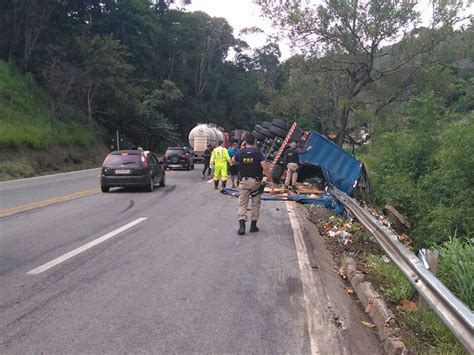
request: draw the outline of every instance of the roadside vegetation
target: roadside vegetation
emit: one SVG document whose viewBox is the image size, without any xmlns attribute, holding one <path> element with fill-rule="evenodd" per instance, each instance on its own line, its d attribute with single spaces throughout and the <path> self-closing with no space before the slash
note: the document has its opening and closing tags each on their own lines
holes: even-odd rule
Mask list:
<svg viewBox="0 0 474 355">
<path fill-rule="evenodd" d="M 306 2 L 257 0 L 266 16 L 287 33 L 300 53 L 282 61 L 278 37 L 270 36 L 261 48 L 251 49 L 245 41 L 246 34 L 262 32 L 257 28 L 249 28 L 236 37 L 225 19 L 212 17 L 202 12 L 187 12 L 184 7 L 190 1 L 150 0 L 107 2 L 98 0 L 26 2 L 7 0 L 0 4 L 0 90 L 0 148 L 9 158 L 13 149 L 50 149 L 58 144 L 62 147 L 90 147 L 95 144 L 97 132 L 103 132 L 108 147 L 117 130 L 128 140 L 147 149 L 160 150 L 171 144 L 186 143 L 188 131 L 198 122 L 214 122 L 226 129 L 249 129 L 259 122 L 277 117 L 297 121 L 302 128 L 320 131 L 354 154 L 366 164 L 374 188 L 366 200 L 377 206 L 392 205 L 411 222 L 412 228 L 406 231 L 412 241 L 415 251 L 424 247 L 441 249 L 439 276 L 472 310 L 473 293 L 474 160 L 474 20 L 466 16 L 468 1 L 430 1 L 432 14 L 429 23 L 423 23 L 421 11 L 416 2 L 384 1 L 325 1 L 319 7 Z M 395 303 L 410 292 L 408 286 L 397 289 L 399 281 L 395 276 L 390 285 L 385 286 Z M 390 273 L 382 264 L 374 262 L 372 269 Z M 371 253 L 361 242 L 359 254 Z M 6 170 L 16 170 L 17 162 L 10 162 Z M 41 172 L 41 166 L 24 175 Z M 73 154 L 61 158 L 75 160 L 77 156 Z"/>
<path fill-rule="evenodd" d="M 83 114 L 72 108 L 55 100 L 38 87 L 31 75 L 24 75 L 14 65 L 0 61 L 0 180 L 22 177 L 28 177 L 57 171 L 72 170 L 80 168 L 96 167 L 104 155 L 105 150 L 98 125 L 88 125 Z"/>
<path fill-rule="evenodd" d="M 467 354 L 451 332 L 431 309 L 420 301 L 420 297 L 407 279 L 397 267 L 384 255 L 383 251 L 376 242 L 358 222 L 345 220 L 341 217 L 325 211 L 321 211 L 322 207 L 309 206 L 309 217 L 318 227 L 336 262 L 340 263 L 344 255 L 350 255 L 357 261 L 359 269 L 365 274 L 365 279 L 371 282 L 387 303 L 395 316 L 395 326 L 396 334 L 402 339 L 410 353 L 423 354 Z M 474 273 L 474 263 L 473 246 L 471 242 L 465 244 L 458 239 L 454 239 L 444 243 L 440 248 L 440 252 L 437 276 L 465 303 L 472 308 L 472 283 L 470 275 Z M 341 239 L 335 231 L 344 231 L 350 233 L 348 237 Z"/>
<path fill-rule="evenodd" d="M 23 147 L 43 150 L 55 145 L 68 146 L 90 146 L 96 144 L 98 129 L 97 125 L 87 126 L 82 114 L 67 106 L 58 102 L 49 96 L 40 88 L 36 84 L 34 78 L 30 75 L 24 75 L 14 65 L 0 61 L 0 147 L 17 149 Z"/>
</svg>

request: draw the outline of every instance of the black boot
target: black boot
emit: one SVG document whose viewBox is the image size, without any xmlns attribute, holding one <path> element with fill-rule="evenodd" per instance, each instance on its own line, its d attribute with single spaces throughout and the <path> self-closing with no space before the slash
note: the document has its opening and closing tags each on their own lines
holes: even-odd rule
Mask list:
<svg viewBox="0 0 474 355">
<path fill-rule="evenodd" d="M 239 220 L 239 227 L 238 234 L 240 235 L 244 235 L 245 233 L 245 221 L 243 220 Z"/>
<path fill-rule="evenodd" d="M 220 190 L 224 190 L 226 187 L 226 181 L 222 181 L 222 189 Z"/>
<path fill-rule="evenodd" d="M 251 221 L 250 233 L 251 232 L 258 232 L 259 230 L 259 228 L 257 226 L 257 221 L 255 220 L 256 221 Z"/>
<path fill-rule="evenodd" d="M 218 181 L 214 181 L 214 188 L 217 189 L 218 189 L 218 185 L 219 181 L 217 180 Z"/>
</svg>

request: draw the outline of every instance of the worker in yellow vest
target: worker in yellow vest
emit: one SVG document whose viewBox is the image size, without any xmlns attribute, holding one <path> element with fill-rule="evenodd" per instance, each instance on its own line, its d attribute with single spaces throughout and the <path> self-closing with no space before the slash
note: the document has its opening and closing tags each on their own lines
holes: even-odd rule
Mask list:
<svg viewBox="0 0 474 355">
<path fill-rule="evenodd" d="M 214 165 L 214 188 L 218 190 L 219 176 L 220 174 L 221 178 L 222 184 L 222 189 L 226 188 L 227 172 L 227 163 L 231 164 L 231 160 L 227 150 L 224 145 L 224 141 L 219 141 L 218 146 L 213 150 L 210 161 L 211 165 Z"/>
</svg>

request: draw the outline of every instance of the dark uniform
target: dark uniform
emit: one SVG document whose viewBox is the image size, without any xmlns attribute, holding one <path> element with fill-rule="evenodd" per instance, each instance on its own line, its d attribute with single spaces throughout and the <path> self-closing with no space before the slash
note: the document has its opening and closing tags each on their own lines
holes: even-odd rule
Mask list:
<svg viewBox="0 0 474 355">
<path fill-rule="evenodd" d="M 212 148 L 208 148 L 204 151 L 203 156 L 203 158 L 204 168 L 202 172 L 202 176 L 205 177 L 207 171 L 208 176 L 211 176 L 210 161 L 212 153 Z"/>
<path fill-rule="evenodd" d="M 247 209 L 250 197 L 252 201 L 251 212 L 251 220 L 255 221 L 259 220 L 261 203 L 261 194 L 258 193 L 263 176 L 263 170 L 260 162 L 265 161 L 263 153 L 254 148 L 244 148 L 237 152 L 233 159 L 239 163 L 240 186 L 238 216 L 239 221 L 247 221 Z"/>
</svg>

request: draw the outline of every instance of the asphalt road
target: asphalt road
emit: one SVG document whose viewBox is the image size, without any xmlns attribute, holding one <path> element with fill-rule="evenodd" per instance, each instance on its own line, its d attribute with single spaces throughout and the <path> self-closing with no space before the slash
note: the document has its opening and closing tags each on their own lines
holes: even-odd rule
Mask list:
<svg viewBox="0 0 474 355">
<path fill-rule="evenodd" d="M 292 227 L 285 204 L 279 202 L 263 203 L 263 215 L 259 224 L 261 232 L 237 236 L 236 199 L 219 193 L 208 182 L 201 180 L 198 171 L 175 171 L 167 173 L 167 186 L 155 189 L 154 193 L 117 189 L 105 194 L 93 190 L 98 187 L 98 169 L 76 173 L 38 178 L 0 184 L 1 210 L 11 210 L 46 199 L 52 202 L 42 207 L 21 209 L 0 219 L 0 353 L 115 353 L 119 352 L 206 353 L 351 353 L 349 340 L 331 336 L 332 324 L 326 318 L 316 319 L 318 312 L 308 312 L 308 290 L 303 279 Z M 375 353 L 380 350 L 374 335 L 370 334 L 363 346 Z M 318 340 L 309 324 L 318 324 L 318 329 L 329 329 L 327 334 Z M 70 200 L 56 198 L 88 190 L 86 195 L 75 195 Z M 322 341 L 326 337 L 334 341 Z"/>
</svg>

